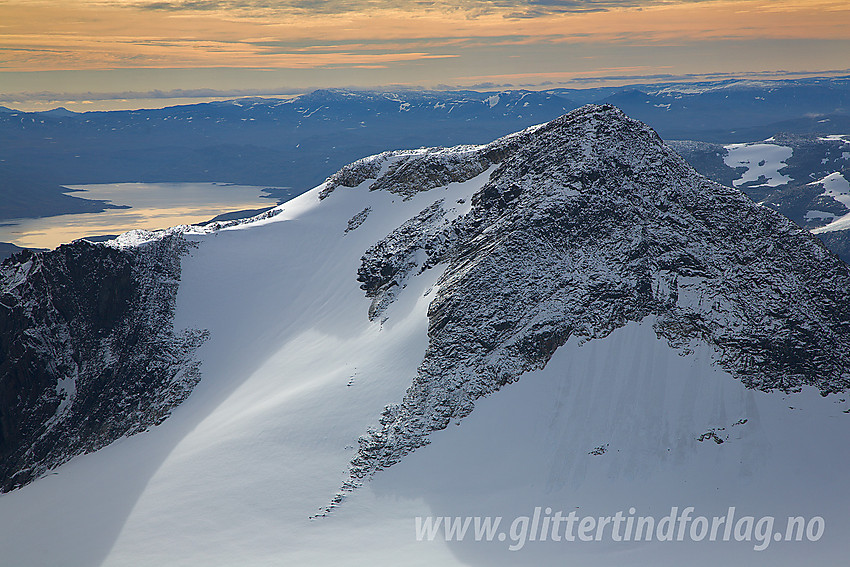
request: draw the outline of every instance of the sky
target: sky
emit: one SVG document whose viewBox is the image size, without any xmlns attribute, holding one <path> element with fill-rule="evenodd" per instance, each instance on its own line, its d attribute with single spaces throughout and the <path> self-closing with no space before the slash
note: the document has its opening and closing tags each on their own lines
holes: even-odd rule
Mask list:
<svg viewBox="0 0 850 567">
<path fill-rule="evenodd" d="M 129 108 L 161 105 L 174 99 L 195 100 L 246 95 L 292 94 L 322 87 L 392 88 L 473 88 L 477 89 L 571 87 L 736 77 L 757 78 L 850 74 L 850 2 L 843 0 L 62 0 L 0 0 L 0 105 L 31 111 L 60 105 L 75 109 Z"/>
</svg>

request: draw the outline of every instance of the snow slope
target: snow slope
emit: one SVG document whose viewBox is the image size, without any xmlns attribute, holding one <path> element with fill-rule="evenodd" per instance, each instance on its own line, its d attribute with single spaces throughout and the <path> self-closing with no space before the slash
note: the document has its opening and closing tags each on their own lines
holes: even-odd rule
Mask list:
<svg viewBox="0 0 850 567">
<path fill-rule="evenodd" d="M 155 501 L 170 508 L 167 515 L 185 526 L 198 523 L 186 502 L 194 496 L 208 502 L 211 489 L 239 510 L 233 518 L 264 518 L 271 529 L 281 514 L 304 523 L 329 501 L 338 487 L 356 441 L 387 402 L 400 397 L 411 380 L 426 345 L 428 290 L 437 273 L 417 279 L 387 314 L 387 323 L 368 321 L 368 302 L 355 280 L 360 254 L 399 223 L 440 198 L 451 204 L 470 195 L 486 181 L 489 170 L 468 182 L 418 195 L 407 201 L 385 191 L 368 192 L 367 183 L 358 189 L 342 191 L 319 206 L 319 188 L 283 205 L 276 217 L 207 234 L 186 235 L 204 244 L 184 261 L 175 326 L 198 325 L 214 331 L 200 355 L 204 380 L 171 419 L 148 434 L 124 439 L 101 452 L 75 459 L 59 472 L 24 490 L 4 495 L 0 507 L 4 555 L 16 565 L 36 565 L 32 547 L 43 535 L 32 532 L 32 523 L 52 522 L 45 530 L 63 545 L 42 547 L 43 565 L 92 565 L 107 548 L 130 508 L 143 511 L 151 504 L 145 497 L 134 503 L 133 498 L 150 493 Z M 147 538 L 160 539 L 154 525 L 135 530 L 131 522 L 139 515 L 131 515 L 125 532 L 137 535 L 148 552 L 166 549 Z M 228 523 L 241 534 L 232 541 L 250 547 L 257 524 Z M 345 232 L 350 217 L 365 206 L 372 208 L 365 222 L 354 231 Z M 104 517 L 104 506 L 113 512 L 107 526 L 94 522 L 87 531 L 79 519 Z M 122 555 L 120 543 L 115 552 L 117 564 L 142 565 L 142 557 Z M 230 485 L 241 476 L 240 489 L 227 495 L 212 487 L 217 481 Z M 257 462 L 260 475 L 251 479 L 226 467 L 252 469 Z M 80 478 L 94 489 L 80 502 Z M 214 447 L 228 454 L 223 460 L 204 451 Z M 67 511 L 67 515 L 39 516 L 56 507 Z M 199 465 L 206 472 L 171 475 Z M 127 234 L 125 245 L 141 241 Z M 154 523 L 163 527 L 161 509 Z M 31 505 L 35 501 L 43 502 L 46 510 Z M 195 518 L 184 524 L 186 511 Z M 194 555 L 187 564 L 198 564 Z"/>
<path fill-rule="evenodd" d="M 830 174 L 822 179 L 812 183 L 809 185 L 821 185 L 824 190 L 823 194 L 834 199 L 850 209 L 850 182 L 839 172 L 835 172 Z M 826 225 L 813 230 L 812 233 L 817 233 L 828 232 L 838 230 L 844 230 L 850 228 L 850 212 L 832 221 Z"/>
<path fill-rule="evenodd" d="M 444 207 L 444 224 L 465 213 L 496 167 L 489 165 L 470 179 L 416 192 L 370 191 L 371 178 L 328 194 L 324 184 L 252 222 L 179 230 L 198 245 L 183 260 L 174 329 L 205 328 L 211 336 L 196 352 L 203 378 L 186 401 L 161 425 L 74 459 L 34 483 L 0 497 L 0 546 L 4 566 L 351 565 L 600 565 L 672 566 L 842 564 L 850 522 L 844 512 L 846 446 L 850 439 L 848 404 L 838 395 L 822 396 L 810 386 L 795 394 L 748 390 L 715 362 L 716 352 L 706 344 L 696 344 L 690 353 L 674 349 L 656 335 L 654 314 L 591 340 L 570 338 L 543 367 L 477 401 L 472 414 L 431 435 L 431 442 L 365 482 L 328 515 L 318 517 L 347 478 L 360 436 L 377 423 L 385 404 L 401 400 L 414 378 L 428 345 L 429 309 L 445 265 L 407 273 L 403 288 L 370 319 L 373 303 L 356 280 L 364 252 L 429 207 Z M 660 518 L 673 507 L 695 506 L 697 515 L 719 515 L 734 505 L 742 514 L 823 516 L 827 530 L 818 542 L 778 542 L 754 552 L 752 542 L 530 542 L 519 551 L 508 551 L 510 540 L 489 542 L 416 541 L 415 516 L 530 516 L 536 506 L 603 517 L 631 507 Z M 386 174 L 405 154 L 391 154 L 370 162 Z M 114 245 L 129 246 L 151 236 L 135 232 Z M 713 429 L 725 440 L 723 444 L 698 439 Z M 681 281 L 683 302 L 691 288 Z"/>
</svg>

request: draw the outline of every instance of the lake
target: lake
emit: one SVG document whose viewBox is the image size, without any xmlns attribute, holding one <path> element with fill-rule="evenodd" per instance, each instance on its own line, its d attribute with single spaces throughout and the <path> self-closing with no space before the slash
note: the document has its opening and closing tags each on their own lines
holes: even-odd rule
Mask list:
<svg viewBox="0 0 850 567">
<path fill-rule="evenodd" d="M 159 229 L 182 224 L 192 224 L 205 221 L 225 212 L 268 207 L 277 204 L 277 200 L 270 197 L 266 187 L 213 183 L 117 183 L 113 184 L 69 185 L 67 194 L 86 199 L 102 200 L 129 208 L 111 209 L 98 213 L 69 214 L 38 218 L 0 219 L 0 242 L 10 242 L 22 247 L 51 248 L 78 238 L 109 234 L 119 234 L 132 229 Z"/>
</svg>

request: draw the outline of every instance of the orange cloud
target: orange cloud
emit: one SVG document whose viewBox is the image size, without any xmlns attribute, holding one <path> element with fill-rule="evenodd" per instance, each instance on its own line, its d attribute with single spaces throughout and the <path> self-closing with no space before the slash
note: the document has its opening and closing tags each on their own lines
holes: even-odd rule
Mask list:
<svg viewBox="0 0 850 567">
<path fill-rule="evenodd" d="M 103 2 L 85 1 L 73 4 L 52 0 L 30 1 L 11 0 L 0 5 L 0 68 L 10 71 L 77 70 L 131 68 L 223 67 L 301 69 L 347 66 L 383 67 L 389 64 L 464 56 L 462 50 L 503 46 L 532 46 L 536 44 L 614 42 L 639 45 L 744 39 L 850 39 L 850 2 L 829 0 L 729 0 L 651 4 L 643 8 L 614 8 L 599 12 L 543 12 L 537 17 L 513 17 L 518 7 L 529 8 L 535 4 L 496 3 L 483 12 L 480 4 L 438 4 L 437 7 L 454 6 L 450 14 L 402 3 L 395 8 L 363 1 L 361 9 L 319 16 L 301 12 L 282 17 L 280 11 L 259 9 L 264 3 L 196 2 L 178 5 L 179 9 L 141 9 L 138 2 Z M 191 5 L 205 8 L 191 11 Z M 242 8 L 225 10 L 228 5 Z"/>
</svg>

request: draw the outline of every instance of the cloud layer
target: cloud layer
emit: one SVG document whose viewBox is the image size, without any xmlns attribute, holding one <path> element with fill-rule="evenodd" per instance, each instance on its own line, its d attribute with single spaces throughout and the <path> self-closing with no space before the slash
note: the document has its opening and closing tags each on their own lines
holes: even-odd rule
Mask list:
<svg viewBox="0 0 850 567">
<path fill-rule="evenodd" d="M 582 13 L 608 11 L 614 9 L 642 7 L 663 4 L 669 4 L 669 0 L 428 0 L 424 1 L 416 0 L 144 0 L 131 2 L 130 5 L 144 10 L 174 12 L 227 12 L 246 15 L 269 15 L 285 13 L 342 14 L 372 10 L 391 9 L 409 11 L 423 11 L 428 10 L 448 12 L 463 11 L 473 16 L 500 11 L 511 17 L 532 17 L 555 13 Z M 678 0 L 682 2 L 700 2 L 708 0 Z"/>
<path fill-rule="evenodd" d="M 49 80 L 71 82 L 69 73 L 97 82 L 79 90 L 126 91 L 118 81 L 151 79 L 150 89 L 215 89 L 397 84 L 525 83 L 633 75 L 674 75 L 776 71 L 812 71 L 846 67 L 846 53 L 850 51 L 850 2 L 832 0 L 77 0 L 7 0 L 0 3 L 0 92 L 69 90 L 68 85 L 49 84 Z"/>
</svg>

